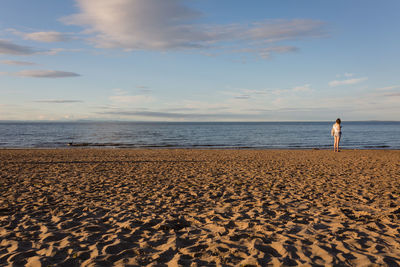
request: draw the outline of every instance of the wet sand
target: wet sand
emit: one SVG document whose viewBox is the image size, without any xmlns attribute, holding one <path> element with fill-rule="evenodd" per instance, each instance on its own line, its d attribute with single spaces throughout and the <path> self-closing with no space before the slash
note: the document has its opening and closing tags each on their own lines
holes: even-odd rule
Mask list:
<svg viewBox="0 0 400 267">
<path fill-rule="evenodd" d="M 347 150 L 339 153 L 323 150 L 155 150 L 85 149 L 33 150 L 0 150 L 0 266 L 59 266 L 141 266 L 145 265 L 164 266 L 226 266 L 337 265 L 360 266 L 380 265 L 395 266 L 400 265 L 400 151 L 387 151 Z"/>
</svg>

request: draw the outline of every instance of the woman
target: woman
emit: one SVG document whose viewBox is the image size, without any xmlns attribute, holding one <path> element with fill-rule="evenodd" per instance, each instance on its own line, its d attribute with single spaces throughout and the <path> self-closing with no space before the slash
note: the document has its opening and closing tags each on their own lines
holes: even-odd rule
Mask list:
<svg viewBox="0 0 400 267">
<path fill-rule="evenodd" d="M 341 136 L 341 122 L 340 118 L 338 118 L 333 126 L 331 131 L 331 135 L 334 136 L 334 152 L 339 152 L 339 144 Z"/>
</svg>

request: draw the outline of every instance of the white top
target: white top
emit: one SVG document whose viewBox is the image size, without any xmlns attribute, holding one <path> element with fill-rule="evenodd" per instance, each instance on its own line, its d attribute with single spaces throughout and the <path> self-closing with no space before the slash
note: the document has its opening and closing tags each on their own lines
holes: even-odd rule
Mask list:
<svg viewBox="0 0 400 267">
<path fill-rule="evenodd" d="M 335 136 L 339 136 L 341 133 L 341 128 L 340 124 L 335 123 L 332 128 L 332 135 Z"/>
</svg>

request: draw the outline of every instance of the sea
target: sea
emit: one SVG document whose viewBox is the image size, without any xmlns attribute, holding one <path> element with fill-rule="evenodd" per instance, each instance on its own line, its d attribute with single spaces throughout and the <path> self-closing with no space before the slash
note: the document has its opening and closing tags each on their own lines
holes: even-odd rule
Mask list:
<svg viewBox="0 0 400 267">
<path fill-rule="evenodd" d="M 330 134 L 333 122 L 119 122 L 96 122 L 92 121 L 78 122 L 0 122 L 0 148 L 77 148 L 81 147 L 104 148 L 187 148 L 210 149 L 331 149 L 333 144 L 333 138 Z M 342 130 L 341 149 L 400 149 L 400 121 L 353 121 L 351 122 L 342 122 Z"/>
</svg>

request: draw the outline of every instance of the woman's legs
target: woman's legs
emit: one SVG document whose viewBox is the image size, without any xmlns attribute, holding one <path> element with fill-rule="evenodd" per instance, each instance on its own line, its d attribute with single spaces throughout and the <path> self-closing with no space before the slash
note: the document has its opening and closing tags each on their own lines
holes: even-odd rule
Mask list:
<svg viewBox="0 0 400 267">
<path fill-rule="evenodd" d="M 339 152 L 339 148 L 340 136 L 334 136 L 334 150 L 335 152 Z"/>
<path fill-rule="evenodd" d="M 336 152 L 337 140 L 338 137 L 336 136 L 334 136 L 334 152 Z"/>
</svg>

